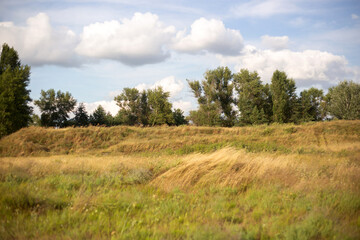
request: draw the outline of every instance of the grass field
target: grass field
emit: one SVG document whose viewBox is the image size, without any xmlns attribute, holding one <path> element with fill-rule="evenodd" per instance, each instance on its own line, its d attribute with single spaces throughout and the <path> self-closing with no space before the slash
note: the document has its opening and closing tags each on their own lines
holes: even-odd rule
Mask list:
<svg viewBox="0 0 360 240">
<path fill-rule="evenodd" d="M 148 128 L 126 127 L 99 127 L 56 129 L 32 127 L 21 130 L 0 140 L 0 239 L 360 239 L 360 121 L 334 121 L 299 125 L 266 125 L 236 128 L 185 127 L 160 127 Z"/>
</svg>

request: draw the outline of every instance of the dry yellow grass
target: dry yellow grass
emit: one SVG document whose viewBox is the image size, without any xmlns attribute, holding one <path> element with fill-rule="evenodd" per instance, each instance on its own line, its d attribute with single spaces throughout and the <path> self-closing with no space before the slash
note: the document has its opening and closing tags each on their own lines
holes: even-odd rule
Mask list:
<svg viewBox="0 0 360 240">
<path fill-rule="evenodd" d="M 225 148 L 210 154 L 194 154 L 186 157 L 182 160 L 182 164 L 172 168 L 152 181 L 151 184 L 168 191 L 177 188 L 185 190 L 193 187 L 214 186 L 246 187 L 250 184 L 276 184 L 288 187 L 299 188 L 304 189 L 314 187 L 318 188 L 331 186 L 349 189 L 355 189 L 359 190 L 360 174 L 360 167 L 358 164 L 349 162 L 343 158 L 313 157 L 312 155 L 312 159 L 293 154 L 285 155 L 278 155 L 246 153 L 244 150 L 238 150 L 231 148 Z"/>
<path fill-rule="evenodd" d="M 0 174 L 5 174 L 10 172 L 15 173 L 22 173 L 34 176 L 43 176 L 57 174 L 65 174 L 88 173 L 98 174 L 117 173 L 126 173 L 133 170 L 142 169 L 146 169 L 150 171 L 162 172 L 175 165 L 176 165 L 178 160 L 174 157 L 166 158 L 149 158 L 141 157 L 119 156 L 104 156 L 100 157 L 92 156 L 78 156 L 58 155 L 60 156 L 40 157 L 10 157 L 0 158 Z"/>
<path fill-rule="evenodd" d="M 33 127 L 23 129 L 11 135 L 0 139 L 0 156 L 44 156 L 68 154 L 123 154 L 146 153 L 166 151 L 172 151 L 186 153 L 196 151 L 196 147 L 206 152 L 211 149 L 210 144 L 217 149 L 227 145 L 239 148 L 244 148 L 250 151 L 260 152 L 265 151 L 280 151 L 288 153 L 301 151 L 306 152 L 338 152 L 350 149 L 360 149 L 360 120 L 355 121 L 340 121 L 316 123 L 310 123 L 303 125 L 291 125 L 293 124 L 247 127 L 222 128 L 200 127 L 159 127 L 149 128 L 127 127 L 122 126 L 109 128 L 99 127 L 56 129 Z"/>
<path fill-rule="evenodd" d="M 207 239 L 213 237 L 219 239 L 329 239 L 359 239 L 360 213 L 360 121 L 336 121 L 323 123 L 311 123 L 304 125 L 277 125 L 234 128 L 186 127 L 160 127 L 152 128 L 118 127 L 108 128 L 98 127 L 61 129 L 27 128 L 0 140 L 0 238 L 11 239 L 44 239 L 48 238 L 75 239 L 169 239 Z"/>
<path fill-rule="evenodd" d="M 174 156 L 147 157 L 121 156 L 71 156 L 65 155 L 46 157 L 12 157 L 0 158 L 0 175 L 5 175 L 10 172 L 16 174 L 25 174 L 37 177 L 58 174 L 83 174 L 87 173 L 105 175 L 110 173 L 127 174 L 132 171 L 142 170 L 150 174 L 151 185 L 169 191 L 178 188 L 184 190 L 190 190 L 206 186 L 225 186 L 246 188 L 252 184 L 275 184 L 301 190 L 309 188 L 335 187 L 342 189 L 360 191 L 360 154 L 355 154 L 352 158 L 291 154 L 284 155 L 263 153 L 248 153 L 244 150 L 239 150 L 232 148 L 224 148 L 212 153 L 206 154 L 192 154 L 180 157 Z"/>
<path fill-rule="evenodd" d="M 88 172 L 102 174 L 109 172 L 125 173 L 138 169 L 145 169 L 152 174 L 151 184 L 167 190 L 176 188 L 187 189 L 194 186 L 216 185 L 223 186 L 246 186 L 255 182 L 261 184 L 272 183 L 300 188 L 329 185 L 353 189 L 359 187 L 360 177 L 360 121 L 336 121 L 323 123 L 312 123 L 305 125 L 278 125 L 237 128 L 183 127 L 165 127 L 147 128 L 125 127 L 102 128 L 98 127 L 61 129 L 27 128 L 0 140 L 0 153 L 4 156 L 15 156 L 24 155 L 25 157 L 0 157 L 0 173 L 17 171 L 36 176 L 51 174 Z M 51 155 L 47 157 L 26 157 L 30 155 Z M 57 155 L 65 152 L 71 155 Z M 207 154 L 194 153 L 199 151 Z M 153 155 L 148 153 L 158 153 Z"/>
</svg>

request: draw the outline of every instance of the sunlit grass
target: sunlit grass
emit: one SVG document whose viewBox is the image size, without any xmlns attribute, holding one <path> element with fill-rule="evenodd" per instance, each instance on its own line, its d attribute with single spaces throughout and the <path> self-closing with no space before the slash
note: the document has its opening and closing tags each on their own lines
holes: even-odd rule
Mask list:
<svg viewBox="0 0 360 240">
<path fill-rule="evenodd" d="M 360 121 L 341 121 L 336 122 L 301 125 L 278 125 L 237 128 L 210 128 L 184 127 L 134 128 L 123 127 L 107 128 L 54 129 L 28 128 L 0 140 L 1 157 L 0 162 L 0 239 L 209 239 L 360 239 Z"/>
</svg>

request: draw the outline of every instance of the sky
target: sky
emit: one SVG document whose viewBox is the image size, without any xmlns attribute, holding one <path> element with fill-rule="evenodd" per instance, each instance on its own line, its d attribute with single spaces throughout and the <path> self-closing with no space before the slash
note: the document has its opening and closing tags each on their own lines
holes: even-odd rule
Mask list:
<svg viewBox="0 0 360 240">
<path fill-rule="evenodd" d="M 135 87 L 141 90 L 161 86 L 170 93 L 170 100 L 175 108 L 181 108 L 186 114 L 197 107 L 196 100 L 188 87 L 187 80 L 202 80 L 206 71 L 222 66 L 228 66 L 234 74 L 244 68 L 258 72 L 263 83 L 270 83 L 272 74 L 277 69 L 286 72 L 289 77 L 295 80 L 299 92 L 310 87 L 316 87 L 325 90 L 346 79 L 360 83 L 360 0 L 240 0 L 236 1 L 190 0 L 154 0 L 150 1 L 142 0 L 0 0 L 0 44 L 7 43 L 18 51 L 22 63 L 31 66 L 31 75 L 29 87 L 32 99 L 39 99 L 41 90 L 53 89 L 70 92 L 79 103 L 83 102 L 90 113 L 100 104 L 108 111 L 115 115 L 119 109 L 113 99 L 126 87 Z"/>
</svg>

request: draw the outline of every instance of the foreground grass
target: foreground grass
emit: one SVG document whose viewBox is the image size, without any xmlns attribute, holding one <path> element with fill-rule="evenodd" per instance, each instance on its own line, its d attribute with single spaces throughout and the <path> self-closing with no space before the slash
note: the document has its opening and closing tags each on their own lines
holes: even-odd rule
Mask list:
<svg viewBox="0 0 360 240">
<path fill-rule="evenodd" d="M 57 130 L 32 128 L 24 130 L 22 140 L 11 136 L 1 140 L 3 158 L 0 158 L 0 239 L 210 239 L 360 239 L 360 122 L 353 121 L 299 126 L 288 125 L 230 129 L 214 128 L 165 128 L 143 129 L 131 128 L 131 134 L 106 146 L 93 149 L 84 146 L 81 151 L 74 140 L 72 145 L 73 155 L 54 148 L 57 142 L 43 136 L 31 141 L 47 142 L 49 151 L 28 150 L 25 146 L 29 146 L 27 131 L 38 132 L 45 131 L 59 141 L 64 141 L 56 135 L 68 131 L 108 131 L 101 128 Z M 23 156 L 18 156 L 8 142 L 23 141 Z M 141 141 L 142 136 L 150 141 L 142 150 L 135 140 Z M 151 137 L 160 146 L 151 145 Z M 107 133 L 109 141 L 116 136 Z M 120 152 L 115 146 L 125 146 Z M 176 145 L 187 138 L 188 142 Z M 104 138 L 101 144 L 106 145 Z"/>
</svg>

